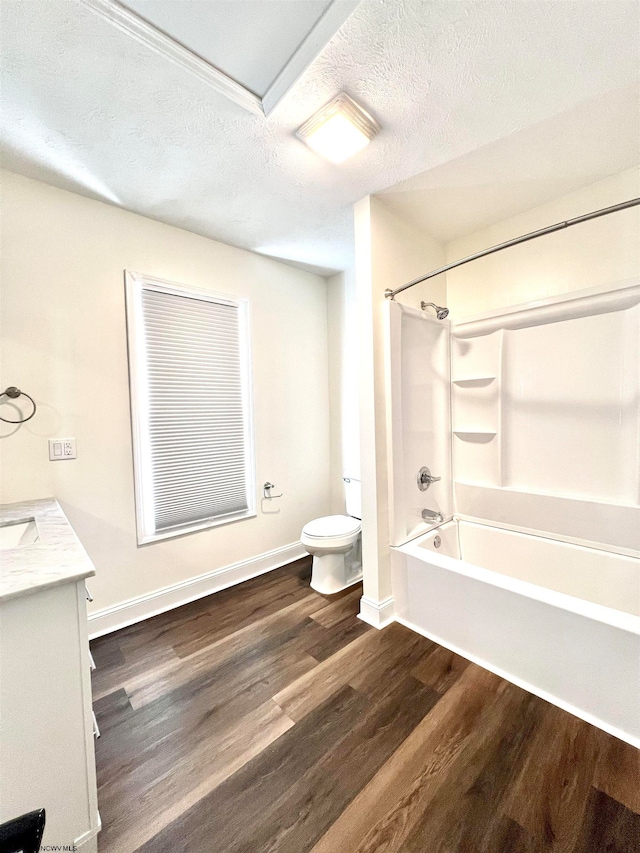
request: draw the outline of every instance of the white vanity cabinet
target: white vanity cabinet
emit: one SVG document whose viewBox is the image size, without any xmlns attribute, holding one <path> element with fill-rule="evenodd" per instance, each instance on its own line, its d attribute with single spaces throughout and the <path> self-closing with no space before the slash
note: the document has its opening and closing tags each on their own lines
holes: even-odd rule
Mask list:
<svg viewBox="0 0 640 853">
<path fill-rule="evenodd" d="M 71 540 L 62 546 L 64 570 L 55 578 L 51 561 L 39 576 L 36 567 L 38 557 L 18 554 L 18 549 L 0 552 L 3 585 L 0 591 L 0 823 L 29 811 L 45 807 L 46 825 L 42 844 L 49 849 L 77 849 L 89 853 L 97 850 L 98 816 L 85 579 L 95 572 L 69 526 Z M 28 577 L 20 589 L 19 568 L 23 556 L 27 563 Z M 41 549 L 46 545 L 46 522 L 38 525 L 42 534 L 38 544 Z M 76 547 L 80 560 L 70 560 Z M 59 536 L 50 545 L 55 549 Z"/>
</svg>

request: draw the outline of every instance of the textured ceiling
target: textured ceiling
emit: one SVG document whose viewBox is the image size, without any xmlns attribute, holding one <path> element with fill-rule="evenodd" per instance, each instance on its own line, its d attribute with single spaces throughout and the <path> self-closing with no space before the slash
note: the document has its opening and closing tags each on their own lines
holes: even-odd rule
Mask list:
<svg viewBox="0 0 640 853">
<path fill-rule="evenodd" d="M 246 112 L 185 71 L 127 36 L 75 0 L 2 0 L 2 124 L 3 164 L 8 168 L 226 242 L 327 271 L 345 268 L 352 256 L 351 205 L 357 200 L 513 134 L 538 127 L 548 119 L 629 84 L 640 69 L 639 4 L 636 0 L 549 0 L 470 0 L 364 0 L 290 93 L 267 119 Z M 384 130 L 365 151 L 340 167 L 325 163 L 292 136 L 294 131 L 310 114 L 343 89 L 362 102 L 382 124 Z"/>
<path fill-rule="evenodd" d="M 573 108 L 400 183 L 379 194 L 383 201 L 400 216 L 441 242 L 445 243 L 532 208 L 640 164 L 640 85 L 635 83 L 584 102 Z"/>
</svg>

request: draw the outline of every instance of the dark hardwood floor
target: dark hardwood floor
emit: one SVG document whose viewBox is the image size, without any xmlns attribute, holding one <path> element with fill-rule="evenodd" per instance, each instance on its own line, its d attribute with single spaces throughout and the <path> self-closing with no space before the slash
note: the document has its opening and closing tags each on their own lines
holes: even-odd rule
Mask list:
<svg viewBox="0 0 640 853">
<path fill-rule="evenodd" d="M 310 560 L 302 561 L 93 642 L 95 708 L 102 735 L 97 744 L 99 803 L 103 826 L 99 839 L 100 853 L 371 853 L 375 851 L 411 853 L 636 853 L 640 850 L 640 752 L 400 626 L 375 631 L 356 618 L 360 587 L 328 599 L 309 588 Z"/>
</svg>

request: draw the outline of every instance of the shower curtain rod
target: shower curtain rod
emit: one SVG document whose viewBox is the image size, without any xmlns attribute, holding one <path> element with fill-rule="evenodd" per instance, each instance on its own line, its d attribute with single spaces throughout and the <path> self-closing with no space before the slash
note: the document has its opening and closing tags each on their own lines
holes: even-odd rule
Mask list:
<svg viewBox="0 0 640 853">
<path fill-rule="evenodd" d="M 385 298 L 394 299 L 397 294 L 420 283 L 460 266 L 504 249 L 580 223 L 635 206 L 640 205 L 640 198 L 635 198 L 630 200 L 567 220 L 504 242 L 437 269 L 394 290 L 389 289 L 385 290 Z"/>
</svg>

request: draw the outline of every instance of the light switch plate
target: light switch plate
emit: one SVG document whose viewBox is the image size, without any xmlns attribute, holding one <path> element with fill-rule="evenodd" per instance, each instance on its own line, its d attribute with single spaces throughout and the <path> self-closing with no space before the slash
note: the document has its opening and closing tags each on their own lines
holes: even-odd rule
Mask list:
<svg viewBox="0 0 640 853">
<path fill-rule="evenodd" d="M 48 440 L 49 452 L 49 460 L 54 461 L 67 460 L 76 458 L 76 442 L 75 438 L 59 438 Z"/>
</svg>

